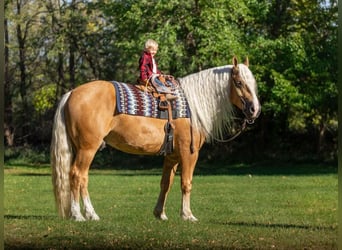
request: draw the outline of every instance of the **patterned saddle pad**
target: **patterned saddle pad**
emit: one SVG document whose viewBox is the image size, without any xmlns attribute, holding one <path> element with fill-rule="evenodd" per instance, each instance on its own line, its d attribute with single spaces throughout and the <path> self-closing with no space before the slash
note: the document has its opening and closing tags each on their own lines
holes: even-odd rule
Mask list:
<svg viewBox="0 0 342 250">
<path fill-rule="evenodd" d="M 142 91 L 133 85 L 125 83 L 120 82 L 112 81 L 116 91 L 117 105 L 117 109 L 118 113 L 141 116 L 163 119 L 167 119 L 168 117 L 167 111 L 163 111 L 159 110 L 159 100 L 153 97 L 154 96 L 150 93 Z M 182 118 L 190 118 L 190 112 L 187 101 L 183 91 L 180 87 L 175 90 L 174 94 L 179 97 L 175 100 L 171 101 L 172 109 L 172 113 L 173 119 Z"/>
</svg>

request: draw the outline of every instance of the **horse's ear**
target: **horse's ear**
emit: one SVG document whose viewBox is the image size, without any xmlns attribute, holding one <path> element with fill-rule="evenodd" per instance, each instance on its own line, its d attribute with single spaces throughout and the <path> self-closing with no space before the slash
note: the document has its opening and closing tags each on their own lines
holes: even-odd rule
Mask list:
<svg viewBox="0 0 342 250">
<path fill-rule="evenodd" d="M 233 56 L 232 61 L 233 65 L 236 67 L 238 63 L 237 57 L 235 56 Z"/>
<path fill-rule="evenodd" d="M 244 61 L 244 63 L 248 68 L 249 66 L 249 59 L 247 55 Z"/>
</svg>

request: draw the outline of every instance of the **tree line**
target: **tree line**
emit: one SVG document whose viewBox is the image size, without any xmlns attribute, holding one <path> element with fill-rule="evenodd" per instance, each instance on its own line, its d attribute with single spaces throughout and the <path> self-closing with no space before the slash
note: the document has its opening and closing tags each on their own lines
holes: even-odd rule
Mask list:
<svg viewBox="0 0 342 250">
<path fill-rule="evenodd" d="M 159 42 L 158 60 L 159 68 L 165 73 L 180 77 L 212 67 L 231 63 L 231 58 L 236 54 L 241 62 L 246 55 L 250 58 L 250 67 L 256 78 L 259 90 L 258 94 L 262 105 L 262 114 L 255 124 L 247 130 L 248 135 L 223 149 L 230 152 L 232 147 L 249 150 L 257 154 L 268 152 L 320 155 L 326 158 L 335 158 L 337 153 L 337 0 L 245 0 L 241 1 L 225 0 L 163 0 L 157 1 L 139 0 L 5 0 L 5 82 L 4 86 L 5 100 L 4 125 L 6 146 L 31 145 L 49 145 L 53 117 L 57 103 L 63 93 L 83 83 L 96 79 L 115 80 L 125 82 L 135 82 L 138 75 L 138 61 L 146 39 L 152 38 Z"/>
</svg>

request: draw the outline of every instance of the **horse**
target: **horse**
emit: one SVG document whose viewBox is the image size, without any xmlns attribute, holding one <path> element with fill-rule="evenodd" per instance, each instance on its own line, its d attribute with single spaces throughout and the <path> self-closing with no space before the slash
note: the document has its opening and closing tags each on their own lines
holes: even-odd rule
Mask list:
<svg viewBox="0 0 342 250">
<path fill-rule="evenodd" d="M 56 110 L 52 131 L 52 137 L 50 151 L 51 155 L 52 181 L 56 205 L 60 218 L 78 221 L 93 220 L 100 220 L 91 202 L 88 190 L 88 174 L 91 163 L 96 153 L 104 142 L 114 148 L 129 154 L 144 155 L 157 155 L 163 144 L 165 134 L 164 127 L 167 120 L 141 116 L 136 116 L 124 114 L 117 112 L 116 91 L 111 82 L 107 81 L 96 80 L 81 85 L 63 95 Z M 234 106 L 241 110 L 247 122 L 252 124 L 259 115 L 261 108 L 257 95 L 257 87 L 255 78 L 249 68 L 248 57 L 244 63 L 239 63 L 235 55 L 232 60 L 232 64 L 204 70 L 178 79 L 186 97 L 191 114 L 190 118 L 179 118 L 172 121 L 174 126 L 173 141 L 173 151 L 164 156 L 162 176 L 160 183 L 160 192 L 153 213 L 155 217 L 161 220 L 167 220 L 165 205 L 168 193 L 172 185 L 177 168 L 181 168 L 181 190 L 182 194 L 181 209 L 181 216 L 183 220 L 198 221 L 191 211 L 190 202 L 193 174 L 201 147 L 206 142 L 210 142 L 232 129 L 234 122 Z M 83 203 L 83 211 L 81 212 L 81 199 Z"/>
</svg>

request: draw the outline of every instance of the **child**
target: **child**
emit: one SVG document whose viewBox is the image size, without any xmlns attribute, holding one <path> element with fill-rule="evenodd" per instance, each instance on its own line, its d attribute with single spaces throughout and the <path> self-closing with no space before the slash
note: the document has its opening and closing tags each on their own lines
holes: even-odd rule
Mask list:
<svg viewBox="0 0 342 250">
<path fill-rule="evenodd" d="M 165 95 L 166 99 L 169 100 L 173 100 L 177 98 L 176 96 L 172 95 L 172 91 L 165 86 L 160 80 L 158 77 L 161 73 L 158 68 L 157 64 L 154 57 L 156 55 L 158 48 L 158 43 L 152 39 L 148 39 L 145 44 L 144 50 L 142 55 L 139 60 L 140 80 L 146 84 L 147 85 L 149 81 L 153 84 L 152 77 L 156 85 L 153 85 L 156 89 L 158 93 L 166 94 Z"/>
</svg>

